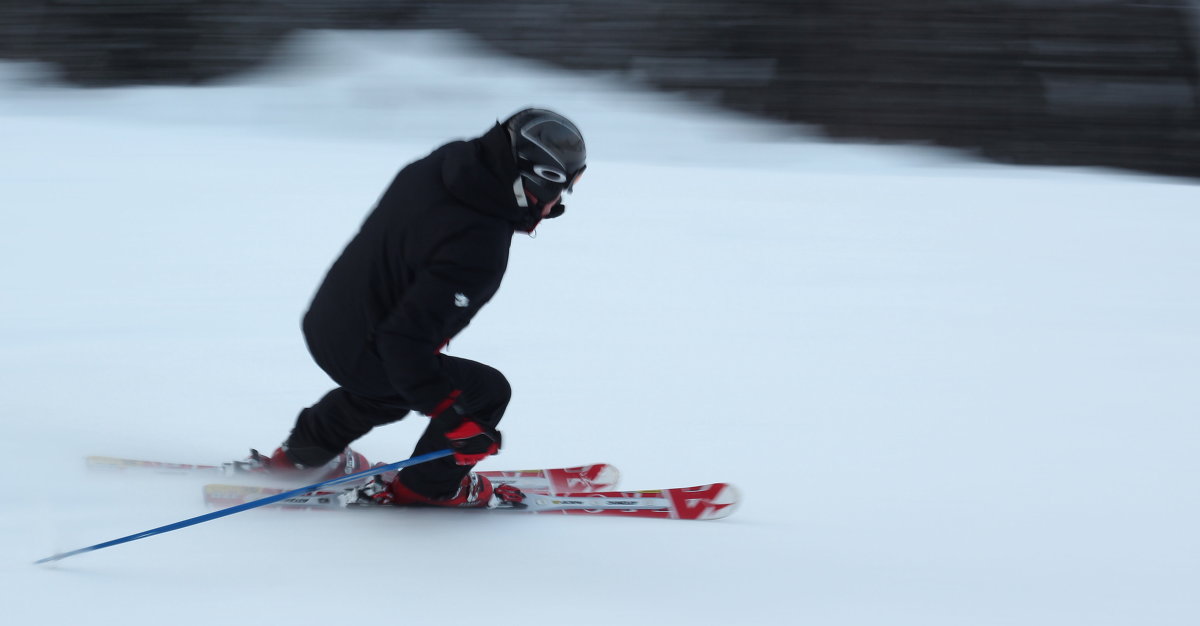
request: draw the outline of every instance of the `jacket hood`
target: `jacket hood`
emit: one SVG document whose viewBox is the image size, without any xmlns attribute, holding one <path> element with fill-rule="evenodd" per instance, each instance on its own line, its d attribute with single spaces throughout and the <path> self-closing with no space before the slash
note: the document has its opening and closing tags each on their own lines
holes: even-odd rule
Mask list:
<svg viewBox="0 0 1200 626">
<path fill-rule="evenodd" d="M 514 186 L 520 191 L 519 175 L 507 132 L 502 125 L 497 124 L 481 136 L 469 141 L 454 142 L 446 146 L 447 153 L 442 165 L 442 176 L 444 185 L 453 196 L 475 210 L 507 220 L 518 230 L 530 233 L 541 219 L 538 207 L 523 207 L 518 204 L 517 197 Z"/>
</svg>

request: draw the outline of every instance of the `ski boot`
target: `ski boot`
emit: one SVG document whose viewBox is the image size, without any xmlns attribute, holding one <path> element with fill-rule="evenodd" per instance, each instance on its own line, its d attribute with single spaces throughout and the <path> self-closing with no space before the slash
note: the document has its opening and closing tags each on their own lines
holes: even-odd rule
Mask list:
<svg viewBox="0 0 1200 626">
<path fill-rule="evenodd" d="M 518 489 L 510 485 L 493 486 L 488 477 L 475 473 L 469 473 L 463 479 L 454 493 L 441 497 L 431 497 L 418 493 L 402 483 L 397 476 L 376 475 L 366 485 L 349 490 L 343 498 L 343 502 L 349 505 L 429 506 L 455 508 L 516 508 L 526 496 Z"/>
<path fill-rule="evenodd" d="M 284 448 L 279 447 L 269 456 L 264 455 L 255 449 L 251 449 L 249 459 L 222 464 L 226 474 L 237 474 L 244 473 L 265 474 L 288 479 L 301 478 L 318 482 L 356 473 L 369 469 L 370 465 L 365 456 L 347 447 L 344 451 L 322 466 L 316 467 L 309 467 L 295 463 L 288 456 Z"/>
</svg>

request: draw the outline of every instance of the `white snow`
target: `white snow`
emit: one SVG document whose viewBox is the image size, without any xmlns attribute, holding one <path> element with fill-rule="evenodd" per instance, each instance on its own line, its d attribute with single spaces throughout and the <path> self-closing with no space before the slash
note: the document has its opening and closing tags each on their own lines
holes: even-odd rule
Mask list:
<svg viewBox="0 0 1200 626">
<path fill-rule="evenodd" d="M 940 150 L 831 143 L 798 128 L 752 120 L 632 88 L 613 76 L 568 74 L 498 56 L 459 36 L 434 33 L 312 33 L 261 75 L 206 88 L 71 89 L 40 81 L 37 66 L 0 64 L 0 469 L 10 488 L 0 507 L 0 593 L 9 624 L 579 624 L 1046 625 L 1192 625 L 1200 623 L 1200 186 L 1188 181 L 1100 170 L 1007 167 Z M 197 478 L 94 476 L 81 468 L 86 453 L 208 463 L 278 445 L 297 413 L 331 386 L 305 352 L 298 320 L 325 271 L 398 168 L 451 138 L 471 136 L 531 103 L 556 108 L 578 121 L 589 141 L 591 164 L 564 217 L 515 242 L 506 285 L 449 351 L 500 367 L 517 391 L 504 425 L 507 447 L 487 467 L 516 468 L 605 461 L 619 465 L 629 489 L 731 480 L 746 497 L 739 511 L 723 522 L 685 522 L 415 511 L 356 516 L 255 511 L 43 566 L 32 560 L 204 513 Z M 371 433 L 356 446 L 374 460 L 407 457 L 423 419 L 413 418 Z"/>
</svg>

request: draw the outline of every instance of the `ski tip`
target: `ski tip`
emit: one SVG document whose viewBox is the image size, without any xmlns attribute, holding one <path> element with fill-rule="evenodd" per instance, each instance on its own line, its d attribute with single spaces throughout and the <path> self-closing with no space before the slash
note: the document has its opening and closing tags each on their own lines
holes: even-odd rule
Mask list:
<svg viewBox="0 0 1200 626">
<path fill-rule="evenodd" d="M 741 491 L 733 485 L 726 483 L 718 483 L 719 490 L 712 500 L 712 508 L 703 516 L 697 519 L 709 520 L 722 519 L 734 513 L 740 504 L 742 499 Z"/>
<path fill-rule="evenodd" d="M 726 518 L 736 510 L 741 500 L 741 494 L 737 488 L 727 483 L 715 483 L 693 487 L 667 490 L 673 504 L 673 518 L 690 520 L 714 520 Z"/>
<path fill-rule="evenodd" d="M 616 466 L 608 464 L 596 464 L 590 467 L 595 468 L 595 475 L 594 482 L 598 484 L 603 485 L 605 489 L 614 489 L 619 483 L 621 475 L 620 471 Z"/>
</svg>

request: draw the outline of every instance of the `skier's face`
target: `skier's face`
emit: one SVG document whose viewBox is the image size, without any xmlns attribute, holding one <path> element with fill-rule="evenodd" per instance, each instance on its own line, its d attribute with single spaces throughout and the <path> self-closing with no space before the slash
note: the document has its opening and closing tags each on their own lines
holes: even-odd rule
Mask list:
<svg viewBox="0 0 1200 626">
<path fill-rule="evenodd" d="M 551 211 L 554 205 L 558 202 L 561 197 L 561 193 L 560 195 L 555 196 L 554 199 L 544 204 L 541 211 L 541 217 L 546 218 Z"/>
<path fill-rule="evenodd" d="M 542 218 L 546 218 L 549 214 L 554 206 L 561 200 L 562 192 L 560 191 L 554 198 L 554 199 L 543 205 L 541 214 Z M 575 173 L 572 177 L 569 184 L 564 188 L 568 192 L 572 192 L 575 185 L 581 177 L 586 166 Z"/>
<path fill-rule="evenodd" d="M 552 199 L 547 202 L 543 202 L 541 198 L 535 195 L 526 188 L 525 193 L 526 197 L 531 205 L 536 206 L 541 206 L 540 215 L 543 218 L 547 217 L 554 205 L 558 202 L 561 197 L 561 193 L 556 194 Z"/>
<path fill-rule="evenodd" d="M 583 169 L 580 169 L 571 179 L 569 184 L 565 186 L 560 186 L 550 187 L 551 190 L 557 188 L 554 196 L 548 201 L 543 201 L 542 198 L 531 191 L 527 183 L 524 190 L 530 205 L 537 207 L 540 206 L 540 215 L 543 219 L 549 216 L 553 209 L 560 201 L 564 190 L 568 192 L 572 191 L 575 184 L 582 175 Z"/>
</svg>

